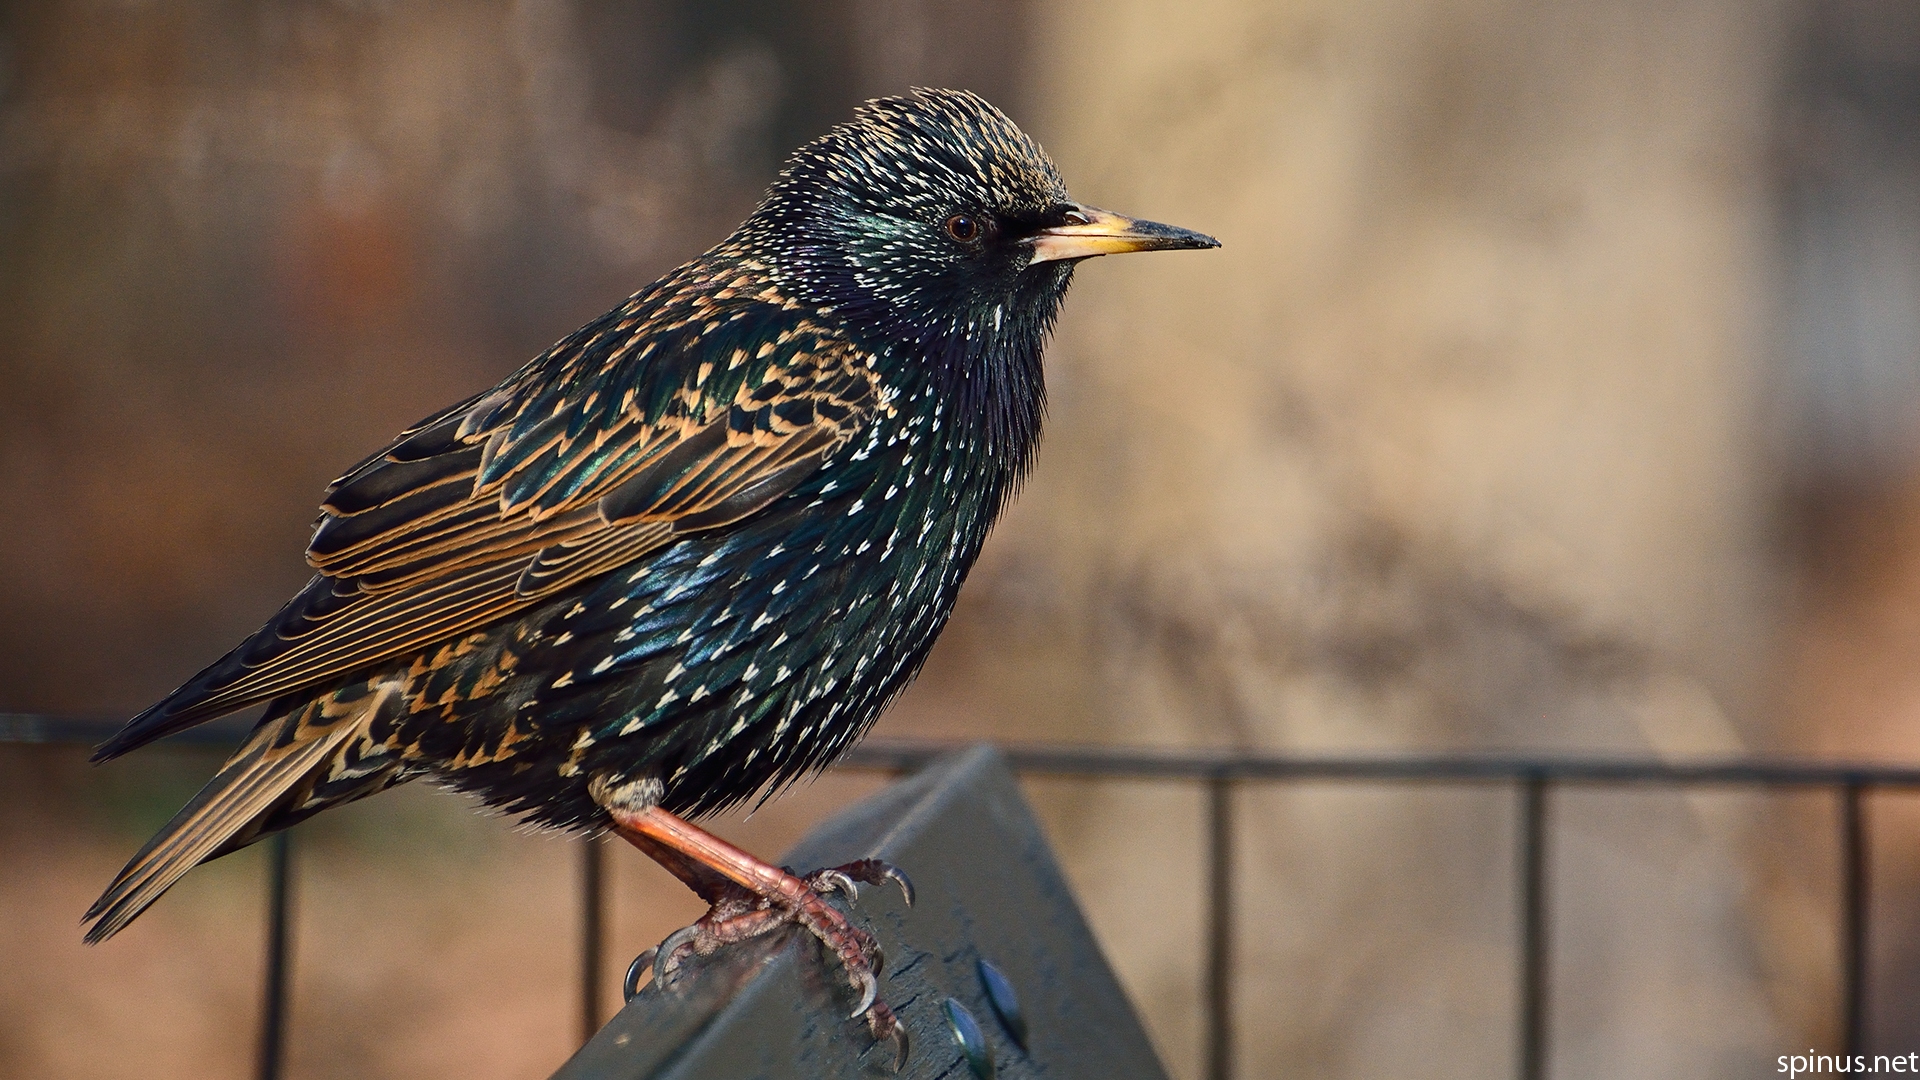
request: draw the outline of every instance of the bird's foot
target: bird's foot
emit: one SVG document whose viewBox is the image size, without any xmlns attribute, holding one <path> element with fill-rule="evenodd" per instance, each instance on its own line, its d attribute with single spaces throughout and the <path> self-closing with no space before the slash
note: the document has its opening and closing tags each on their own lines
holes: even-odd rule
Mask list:
<svg viewBox="0 0 1920 1080">
<path fill-rule="evenodd" d="M 700 920 L 670 935 L 652 953 L 651 964 L 656 985 L 668 986 L 682 966 L 693 958 L 710 956 L 725 947 L 755 938 L 790 924 L 802 926 L 838 958 L 858 999 L 851 1016 L 864 1017 L 875 1039 L 895 1045 L 896 1072 L 907 1058 L 908 1034 L 888 1005 L 878 999 L 878 981 L 885 959 L 877 941 L 824 899 L 824 894 L 838 892 L 851 903 L 858 895 L 857 883 L 880 885 L 893 882 L 911 906 L 914 894 L 911 882 L 899 869 L 879 860 L 868 859 L 813 872 L 801 878 L 785 867 L 765 893 L 731 882 L 710 889 L 711 908 Z"/>
<path fill-rule="evenodd" d="M 823 892 L 840 892 L 852 901 L 859 883 L 897 883 L 910 905 L 914 896 L 911 884 L 901 871 L 879 860 L 861 860 L 800 877 L 788 868 L 776 867 L 654 805 L 635 807 L 624 805 L 613 793 L 604 801 L 615 832 L 677 876 L 711 905 L 699 921 L 670 935 L 654 952 L 651 963 L 657 984 L 668 986 L 674 973 L 689 957 L 709 955 L 728 945 L 754 938 L 791 923 L 804 927 L 839 959 L 859 1002 L 851 1015 L 865 1018 L 876 1038 L 894 1044 L 896 1072 L 907 1056 L 907 1034 L 889 1007 L 878 1000 L 878 977 L 884 962 L 877 942 L 824 899 Z M 638 959 L 626 982 L 632 990 L 644 966 Z"/>
</svg>

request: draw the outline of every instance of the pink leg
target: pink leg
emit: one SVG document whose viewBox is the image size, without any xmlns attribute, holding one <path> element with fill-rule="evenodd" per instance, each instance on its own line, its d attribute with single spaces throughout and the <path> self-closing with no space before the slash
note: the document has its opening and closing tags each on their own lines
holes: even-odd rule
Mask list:
<svg viewBox="0 0 1920 1080">
<path fill-rule="evenodd" d="M 885 1003 L 877 1000 L 877 976 L 883 961 L 875 940 L 820 897 L 822 887 L 851 892 L 853 879 L 873 883 L 896 880 L 911 903 L 912 887 L 896 869 L 876 860 L 863 860 L 801 878 L 786 869 L 776 867 L 658 807 L 636 811 L 609 806 L 616 832 L 688 885 L 711 906 L 706 917 L 667 939 L 655 969 L 664 974 L 677 967 L 683 952 L 706 956 L 722 947 L 794 922 L 806 928 L 839 958 L 861 1002 L 853 1015 L 866 1017 L 875 1038 L 896 1040 L 900 1062 L 906 1057 L 906 1033 Z"/>
</svg>

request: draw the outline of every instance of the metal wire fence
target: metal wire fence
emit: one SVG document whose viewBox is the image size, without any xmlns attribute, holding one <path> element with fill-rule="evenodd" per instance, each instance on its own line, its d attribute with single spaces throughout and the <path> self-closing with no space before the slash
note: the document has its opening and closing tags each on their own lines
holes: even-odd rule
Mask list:
<svg viewBox="0 0 1920 1080">
<path fill-rule="evenodd" d="M 1743 758 L 1683 763 L 1616 758 L 1491 755 L 1300 756 L 1237 752 L 1015 744 L 1000 747 L 1018 775 L 1120 780 L 1150 780 L 1198 786 L 1203 790 L 1207 896 L 1202 985 L 1204 1077 L 1227 1080 L 1234 1075 L 1235 792 L 1251 786 L 1312 781 L 1376 785 L 1440 784 L 1506 787 L 1513 792 L 1518 840 L 1513 853 L 1516 885 L 1516 1075 L 1522 1080 L 1547 1080 L 1551 1026 L 1549 930 L 1553 897 L 1548 887 L 1553 795 L 1567 787 L 1808 789 L 1830 791 L 1836 799 L 1841 876 L 1838 912 L 1843 1053 L 1865 1053 L 1868 1008 L 1869 866 L 1869 800 L 1877 790 L 1920 790 L 1920 767 Z M 290 964 L 289 887 L 293 848 L 288 832 L 273 837 L 268 867 L 267 947 L 257 1073 L 261 1080 L 279 1080 L 283 1072 Z M 599 973 L 604 970 L 604 848 L 597 842 L 580 844 L 580 1016 L 583 1041 L 597 1030 L 602 1013 Z M 923 767 L 959 744 L 871 738 L 848 754 L 837 768 L 905 774 Z M 37 715 L 0 714 L 0 742 L 90 744 L 105 738 L 117 725 Z M 232 733 L 195 729 L 174 738 L 180 742 L 231 743 Z"/>
</svg>

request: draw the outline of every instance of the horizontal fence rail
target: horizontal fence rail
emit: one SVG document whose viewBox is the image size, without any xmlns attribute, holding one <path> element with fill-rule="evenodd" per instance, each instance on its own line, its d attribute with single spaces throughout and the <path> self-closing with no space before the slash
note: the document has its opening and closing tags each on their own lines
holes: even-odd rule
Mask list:
<svg viewBox="0 0 1920 1080">
<path fill-rule="evenodd" d="M 1551 801 L 1561 786 L 1821 788 L 1836 793 L 1840 859 L 1841 1027 L 1846 1055 L 1865 1052 L 1868 1003 L 1867 958 L 1870 871 L 1867 797 L 1877 789 L 1920 790 L 1920 766 L 1747 758 L 1675 762 L 1614 757 L 1495 754 L 1301 755 L 1222 750 L 1173 750 L 1009 743 L 1000 748 L 1015 773 L 1069 778 L 1145 780 L 1197 784 L 1203 788 L 1207 895 L 1202 1004 L 1205 1011 L 1204 1075 L 1213 1080 L 1232 1077 L 1234 895 L 1233 794 L 1242 785 L 1317 781 L 1377 784 L 1434 783 L 1509 786 L 1515 794 L 1518 971 L 1515 1070 L 1521 1080 L 1545 1080 L 1548 1070 Z M 268 862 L 267 971 L 262 996 L 261 1038 L 257 1076 L 277 1080 L 282 1074 L 291 955 L 288 923 L 292 846 L 285 832 L 275 838 Z M 581 844 L 581 1037 L 598 1029 L 605 929 L 603 851 L 598 841 Z M 0 712 L 0 743 L 92 745 L 119 729 L 115 721 Z M 841 758 L 838 768 L 907 774 L 966 744 L 920 740 L 869 739 Z M 200 727 L 164 740 L 179 745 L 233 746 L 242 734 L 234 728 Z"/>
</svg>

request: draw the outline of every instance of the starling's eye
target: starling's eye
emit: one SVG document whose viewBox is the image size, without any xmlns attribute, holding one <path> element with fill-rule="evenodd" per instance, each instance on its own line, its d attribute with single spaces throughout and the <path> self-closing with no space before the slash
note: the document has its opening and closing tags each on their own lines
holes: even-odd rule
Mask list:
<svg viewBox="0 0 1920 1080">
<path fill-rule="evenodd" d="M 952 239 L 964 244 L 973 243 L 980 235 L 982 230 L 979 222 L 972 215 L 958 214 L 947 219 L 944 224 L 945 230 Z"/>
</svg>

